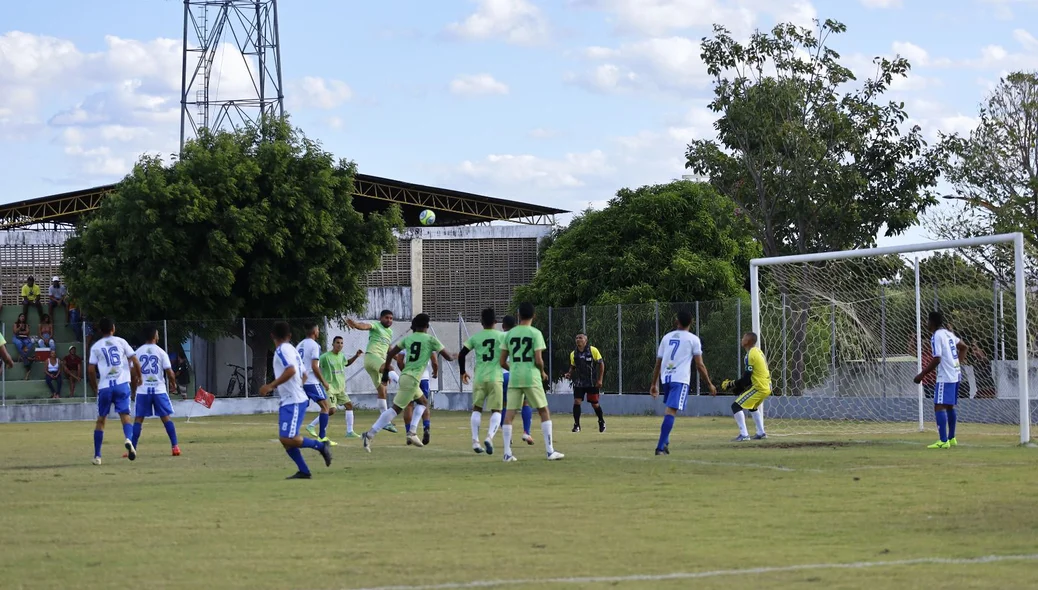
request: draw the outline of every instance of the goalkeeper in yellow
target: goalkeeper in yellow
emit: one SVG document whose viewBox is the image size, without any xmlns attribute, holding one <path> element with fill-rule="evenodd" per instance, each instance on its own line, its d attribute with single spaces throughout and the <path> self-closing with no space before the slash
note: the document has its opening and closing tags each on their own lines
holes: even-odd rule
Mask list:
<svg viewBox="0 0 1038 590">
<path fill-rule="evenodd" d="M 757 433 L 751 439 L 758 440 L 767 438 L 764 427 L 763 412 L 759 411 L 762 403 L 771 393 L 770 372 L 765 358 L 758 345 L 758 336 L 752 332 L 744 334 L 741 343 L 746 352 L 744 374 L 737 380 L 724 380 L 721 385 L 721 390 L 733 392 L 737 396 L 731 407 L 739 430 L 739 435 L 733 439 L 733 443 L 751 440 L 747 428 L 744 410 L 752 414 Z"/>
</svg>

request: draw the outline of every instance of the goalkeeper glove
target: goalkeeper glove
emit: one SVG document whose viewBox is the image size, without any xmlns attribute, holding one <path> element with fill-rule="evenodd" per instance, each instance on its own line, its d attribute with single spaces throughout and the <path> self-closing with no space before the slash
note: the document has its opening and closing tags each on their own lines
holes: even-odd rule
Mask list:
<svg viewBox="0 0 1038 590">
<path fill-rule="evenodd" d="M 734 380 L 727 379 L 722 381 L 721 386 L 721 391 L 731 391 L 734 387 Z"/>
</svg>

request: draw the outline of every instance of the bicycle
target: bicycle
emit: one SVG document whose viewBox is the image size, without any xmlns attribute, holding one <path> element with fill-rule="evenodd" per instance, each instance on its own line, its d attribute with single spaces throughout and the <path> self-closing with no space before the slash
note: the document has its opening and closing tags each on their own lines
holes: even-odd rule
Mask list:
<svg viewBox="0 0 1038 590">
<path fill-rule="evenodd" d="M 226 364 L 226 366 L 235 368 L 229 380 L 226 392 L 227 397 L 235 397 L 235 389 L 237 386 L 237 396 L 241 397 L 245 397 L 246 377 L 242 371 L 247 368 L 233 364 Z M 247 369 L 249 383 L 253 381 L 253 367 L 249 366 Z"/>
</svg>

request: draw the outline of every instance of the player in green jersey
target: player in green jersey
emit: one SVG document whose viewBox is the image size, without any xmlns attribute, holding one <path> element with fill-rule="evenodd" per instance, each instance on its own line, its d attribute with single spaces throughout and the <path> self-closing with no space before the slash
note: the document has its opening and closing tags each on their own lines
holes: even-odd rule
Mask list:
<svg viewBox="0 0 1038 590">
<path fill-rule="evenodd" d="M 499 353 L 504 347 L 504 333 L 496 329 L 497 322 L 495 310 L 491 308 L 482 310 L 481 323 L 484 329 L 471 336 L 464 344 L 459 354 L 458 361 L 463 384 L 468 384 L 470 379 L 465 364 L 467 354 L 471 351 L 477 351 L 474 366 L 475 379 L 473 383 L 472 412 L 470 420 L 473 452 L 493 454 L 493 439 L 501 424 L 501 411 L 503 403 L 503 370 L 499 362 Z M 481 446 L 479 440 L 482 412 L 486 408 L 492 412 L 486 438 Z"/>
<path fill-rule="evenodd" d="M 382 413 L 370 430 L 362 434 L 363 446 L 370 453 L 370 444 L 375 435 L 401 413 L 408 404 L 415 401 L 415 411 L 407 433 L 407 440 L 413 445 L 419 447 L 424 446 L 416 433 L 418 424 L 425 410 L 426 399 L 420 388 L 421 377 L 434 354 L 438 353 L 449 361 L 454 360 L 454 356 L 445 350 L 439 340 L 429 334 L 430 319 L 428 315 L 423 313 L 414 317 L 411 326 L 412 334 L 388 351 L 383 368 L 382 384 L 388 384 L 390 368 L 395 357 L 401 352 L 405 353 L 405 366 L 399 378 L 399 388 L 393 400 L 392 406 Z"/>
<path fill-rule="evenodd" d="M 392 342 L 393 337 L 391 328 L 394 320 L 394 313 L 389 310 L 382 310 L 379 317 L 379 323 L 372 324 L 357 322 L 348 318 L 346 322 L 350 328 L 369 332 L 369 338 L 364 361 L 364 368 L 372 381 L 378 396 L 378 407 L 381 413 L 387 409 L 387 385 L 382 380 L 382 375 L 386 367 L 386 356 Z M 396 434 L 397 430 L 391 423 L 385 425 L 385 429 Z"/>
<path fill-rule="evenodd" d="M 345 343 L 341 336 L 336 336 L 333 340 L 332 350 L 323 354 L 319 358 L 319 365 L 322 375 L 326 377 L 329 387 L 326 393 L 329 406 L 329 414 L 333 415 L 336 411 L 338 406 L 343 406 L 345 414 L 346 432 L 346 438 L 360 438 L 354 431 L 354 409 L 351 401 L 346 391 L 346 368 L 350 366 L 363 355 L 363 351 L 358 350 L 353 357 L 347 358 L 342 352 Z M 316 426 L 318 418 L 308 426 L 308 431 Z"/>
<path fill-rule="evenodd" d="M 538 412 L 546 447 L 546 453 L 549 461 L 564 459 L 564 454 L 555 451 L 553 446 L 552 425 L 543 383 L 549 379 L 544 369 L 543 353 L 546 347 L 542 333 L 532 326 L 535 313 L 533 304 L 523 302 L 519 307 L 519 324 L 505 334 L 504 346 L 500 352 L 499 361 L 501 368 L 510 371 L 509 390 L 506 412 L 502 429 L 504 444 L 504 462 L 517 462 L 511 451 L 512 424 L 516 411 L 520 410 L 525 399 Z"/>
</svg>

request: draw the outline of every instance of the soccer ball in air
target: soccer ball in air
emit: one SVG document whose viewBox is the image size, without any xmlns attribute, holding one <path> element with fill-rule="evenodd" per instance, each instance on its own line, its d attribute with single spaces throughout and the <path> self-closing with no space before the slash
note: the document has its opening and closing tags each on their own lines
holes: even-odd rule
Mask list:
<svg viewBox="0 0 1038 590">
<path fill-rule="evenodd" d="M 419 215 L 419 220 L 421 224 L 426 226 L 434 224 L 436 219 L 436 214 L 432 211 L 427 209 L 422 211 Z"/>
</svg>

